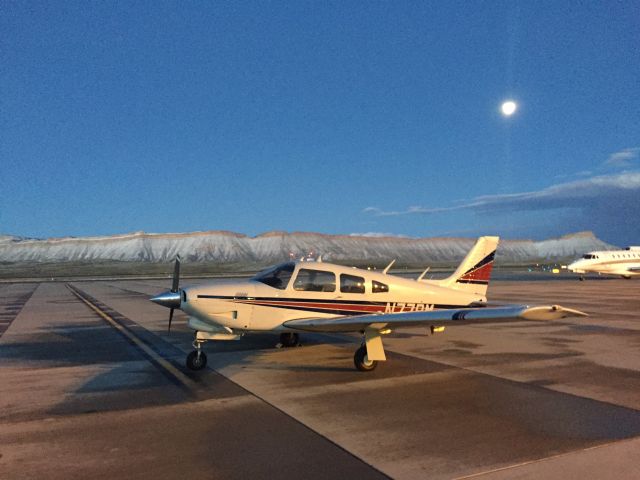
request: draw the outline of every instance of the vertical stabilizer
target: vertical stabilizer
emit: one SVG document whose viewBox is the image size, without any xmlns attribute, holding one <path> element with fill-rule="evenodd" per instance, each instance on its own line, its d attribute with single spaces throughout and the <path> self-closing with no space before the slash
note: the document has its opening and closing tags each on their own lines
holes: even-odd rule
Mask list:
<svg viewBox="0 0 640 480">
<path fill-rule="evenodd" d="M 485 296 L 489 282 L 495 255 L 499 240 L 498 236 L 484 236 L 480 237 L 453 274 L 447 278 L 438 282 L 439 285 L 445 287 Z"/>
</svg>

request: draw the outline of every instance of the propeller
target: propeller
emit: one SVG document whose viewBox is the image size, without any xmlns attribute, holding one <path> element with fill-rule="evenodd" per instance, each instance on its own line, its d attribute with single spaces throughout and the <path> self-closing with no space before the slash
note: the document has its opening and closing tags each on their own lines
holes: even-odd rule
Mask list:
<svg viewBox="0 0 640 480">
<path fill-rule="evenodd" d="M 171 292 L 175 293 L 179 292 L 179 287 L 180 265 L 180 258 L 178 254 L 175 260 L 174 269 Z M 171 326 L 172 321 L 175 308 L 173 306 L 170 310 L 169 320 L 168 327 L 168 332 L 170 332 Z"/>
<path fill-rule="evenodd" d="M 182 293 L 179 287 L 180 263 L 180 257 L 177 255 L 175 262 L 172 284 L 171 290 L 160 294 L 150 299 L 152 302 L 170 309 L 168 332 L 170 330 L 175 308 L 180 308 L 181 304 L 181 299 Z"/>
</svg>

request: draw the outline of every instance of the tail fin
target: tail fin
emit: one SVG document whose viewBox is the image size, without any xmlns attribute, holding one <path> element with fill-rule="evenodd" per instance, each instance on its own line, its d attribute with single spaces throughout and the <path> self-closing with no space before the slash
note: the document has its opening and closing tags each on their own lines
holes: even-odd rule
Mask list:
<svg viewBox="0 0 640 480">
<path fill-rule="evenodd" d="M 493 265 L 495 255 L 499 240 L 498 236 L 486 236 L 480 237 L 453 274 L 447 278 L 438 282 L 438 285 L 485 296 L 488 286 Z"/>
</svg>

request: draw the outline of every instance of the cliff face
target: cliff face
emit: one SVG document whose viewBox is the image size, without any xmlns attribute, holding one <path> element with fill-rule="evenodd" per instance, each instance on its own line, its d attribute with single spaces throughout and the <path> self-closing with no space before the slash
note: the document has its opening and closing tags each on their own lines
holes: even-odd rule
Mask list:
<svg viewBox="0 0 640 480">
<path fill-rule="evenodd" d="M 475 238 L 410 238 L 328 235 L 313 233 L 270 232 L 253 238 L 232 232 L 212 231 L 179 234 L 148 234 L 143 232 L 105 237 L 59 238 L 42 240 L 7 236 L 0 236 L 0 262 L 69 262 L 114 261 L 167 262 L 179 255 L 187 262 L 203 262 L 251 264 L 270 264 L 309 254 L 320 255 L 327 261 L 383 263 L 395 258 L 399 264 L 420 266 L 435 263 L 458 262 L 475 242 Z M 617 248 L 598 239 L 589 231 L 537 242 L 527 240 L 501 240 L 497 258 L 500 263 L 521 263 L 574 258 L 588 251 Z"/>
</svg>

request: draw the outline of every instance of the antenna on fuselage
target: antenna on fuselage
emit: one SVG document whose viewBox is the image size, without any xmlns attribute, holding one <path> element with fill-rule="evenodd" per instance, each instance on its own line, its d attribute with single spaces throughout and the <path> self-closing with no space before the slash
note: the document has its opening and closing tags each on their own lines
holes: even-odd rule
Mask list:
<svg viewBox="0 0 640 480">
<path fill-rule="evenodd" d="M 387 274 L 392 265 L 395 263 L 396 259 L 393 259 L 388 266 L 384 269 L 382 273 L 385 274 Z"/>
<path fill-rule="evenodd" d="M 417 279 L 417 281 L 421 281 L 424 277 L 429 271 L 430 270 L 430 266 L 426 268 Z"/>
</svg>

